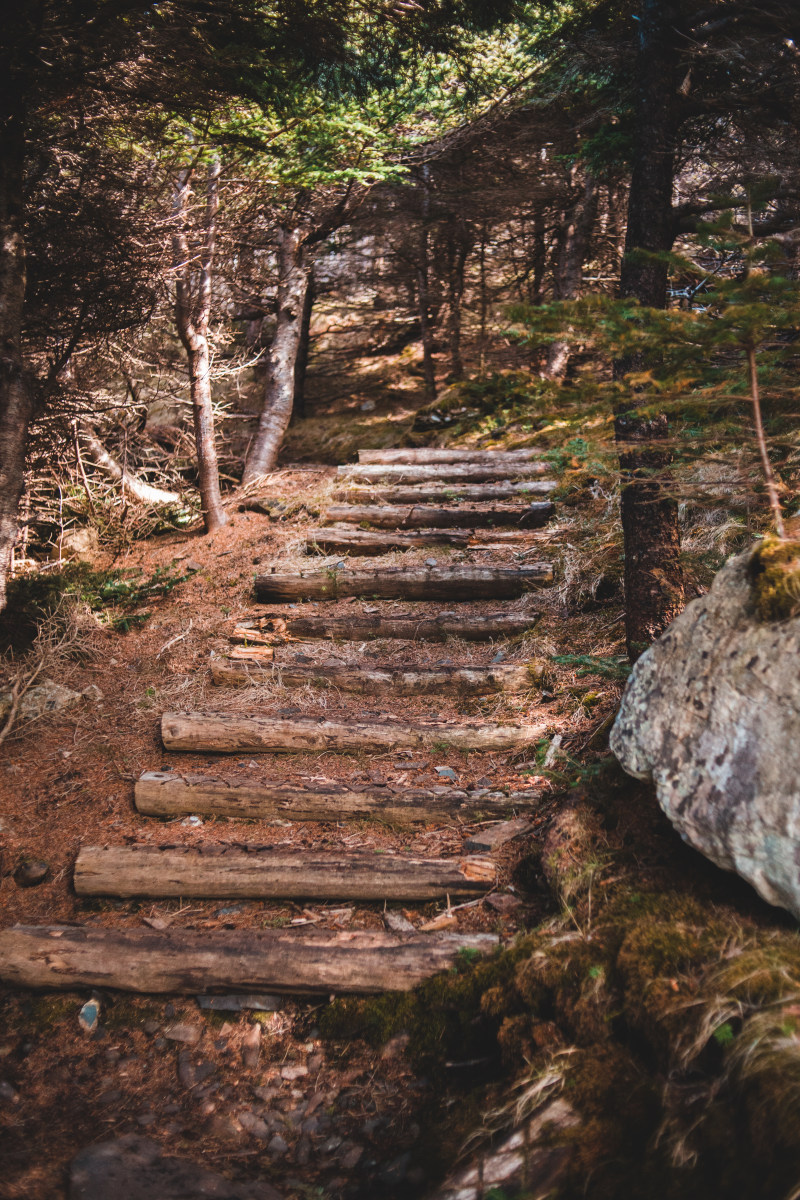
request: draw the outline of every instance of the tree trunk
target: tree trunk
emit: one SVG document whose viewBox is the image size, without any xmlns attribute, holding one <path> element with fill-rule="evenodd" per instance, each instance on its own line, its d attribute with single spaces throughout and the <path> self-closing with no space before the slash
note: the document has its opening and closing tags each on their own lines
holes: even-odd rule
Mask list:
<svg viewBox="0 0 800 1200">
<path fill-rule="evenodd" d="M 368 902 L 399 901 L 427 901 L 483 894 L 497 883 L 497 870 L 486 858 L 428 859 L 370 853 L 271 850 L 260 846 L 235 846 L 216 843 L 210 847 L 174 846 L 81 847 L 75 864 L 73 882 L 77 896 L 162 897 L 343 900 Z"/>
<path fill-rule="evenodd" d="M 427 502 L 452 503 L 463 501 L 481 502 L 516 500 L 527 495 L 542 495 L 552 491 L 558 486 L 555 480 L 529 480 L 524 482 L 480 485 L 465 485 L 431 484 L 416 486 L 339 488 L 333 491 L 332 499 L 356 505 L 363 504 L 414 505 Z"/>
<path fill-rule="evenodd" d="M 388 720 L 356 721 L 326 720 L 313 717 L 281 718 L 198 713 L 166 713 L 162 715 L 161 729 L 164 748 L 173 751 L 235 753 L 302 753 L 317 751 L 347 753 L 372 748 L 423 750 L 440 749 L 494 751 L 525 749 L 538 741 L 547 729 L 546 724 L 502 725 L 483 723 L 463 724 L 441 721 L 407 723 Z"/>
<path fill-rule="evenodd" d="M 288 819 L 293 821 L 332 822 L 370 818 L 400 826 L 422 822 L 449 823 L 505 816 L 540 807 L 543 793 L 534 790 L 506 795 L 482 789 L 472 792 L 445 785 L 426 789 L 398 785 L 397 789 L 371 786 L 360 790 L 332 781 L 318 782 L 310 778 L 301 785 L 282 782 L 243 783 L 234 778 L 221 779 L 188 772 L 144 772 L 135 784 L 135 803 L 138 811 L 147 815 L 172 817 L 196 814 L 265 820 Z"/>
<path fill-rule="evenodd" d="M 454 933 L 401 935 L 370 931 L 331 932 L 324 930 L 211 930 L 102 929 L 96 926 L 18 926 L 0 931 L 0 981 L 20 987 L 83 990 L 88 988 L 117 989 L 141 994 L 168 993 L 194 995 L 217 991 L 271 991 L 294 994 L 367 993 L 409 990 L 436 973 L 452 968 L 463 951 L 492 953 L 500 943 L 495 935 Z"/>
<path fill-rule="evenodd" d="M 676 229 L 672 201 L 679 119 L 676 102 L 680 67 L 678 47 L 681 11 L 680 0 L 643 0 L 639 24 L 637 128 L 629 199 L 625 254 L 621 268 L 620 294 L 655 308 L 667 307 L 668 264 L 652 255 L 664 254 L 672 248 Z M 683 576 L 680 562 L 677 502 L 664 490 L 663 477 L 672 457 L 667 444 L 669 433 L 666 415 L 642 416 L 636 410 L 648 404 L 653 397 L 643 394 L 616 408 L 615 424 L 623 481 L 621 508 L 625 561 L 626 637 L 630 659 L 636 659 L 682 609 L 684 602 Z M 645 365 L 641 362 L 621 361 L 614 365 L 617 378 Z M 651 252 L 643 258 L 637 251 Z"/>
<path fill-rule="evenodd" d="M 113 480 L 120 483 L 123 493 L 127 493 L 141 503 L 159 506 L 179 504 L 181 500 L 179 493 L 166 491 L 152 486 L 126 470 L 109 453 L 87 421 L 83 421 L 79 428 L 79 435 L 93 463 L 100 468 Z"/>
<path fill-rule="evenodd" d="M 542 663 L 534 660 L 528 663 L 482 667 L 442 667 L 410 669 L 375 666 L 369 669 L 360 669 L 347 663 L 300 664 L 277 662 L 263 665 L 224 663 L 214 660 L 211 664 L 212 683 L 216 686 L 247 686 L 275 682 L 289 688 L 307 686 L 338 689 L 364 695 L 454 695 L 458 696 L 529 692 L 543 677 Z"/>
<path fill-rule="evenodd" d="M 430 300 L 430 227 L 430 170 L 428 166 L 424 166 L 421 173 L 420 190 L 420 223 L 417 268 L 417 294 L 423 356 L 423 369 L 426 399 L 430 404 L 436 401 L 436 383 L 432 344 L 433 337 L 431 321 Z"/>
<path fill-rule="evenodd" d="M 327 527 L 310 530 L 305 545 L 306 553 L 345 554 L 356 556 L 379 556 L 396 551 L 442 546 L 453 546 L 463 548 L 496 548 L 508 546 L 516 547 L 529 545 L 529 540 L 522 531 L 480 532 L 448 528 L 426 528 L 407 530 L 369 530 Z"/>
<path fill-rule="evenodd" d="M 306 414 L 305 403 L 305 386 L 310 348 L 310 327 L 316 293 L 313 265 L 309 273 L 303 305 L 300 336 L 294 372 L 294 392 L 293 396 L 292 421 L 305 418 Z"/>
<path fill-rule="evenodd" d="M 247 455 L 242 481 L 246 485 L 272 470 L 276 463 L 282 442 L 291 420 L 295 393 L 295 371 L 303 330 L 303 316 L 311 269 L 304 240 L 299 230 L 281 227 L 278 234 L 278 271 L 277 324 L 269 356 L 263 404 L 257 432 Z"/>
<path fill-rule="evenodd" d="M 0 128 L 0 281 L 0 610 L 5 606 L 7 581 L 18 530 L 19 507 L 24 488 L 24 476 L 29 429 L 34 413 L 34 383 L 32 374 L 25 366 L 22 347 L 22 329 L 26 284 L 26 258 L 24 236 L 23 178 L 25 149 L 22 122 L 17 115 L 7 117 Z"/>
<path fill-rule="evenodd" d="M 517 637 L 534 628 L 539 619 L 539 613 L 493 613 L 485 616 L 463 615 L 453 612 L 430 617 L 423 617 L 412 614 L 393 616 L 373 616 L 358 614 L 346 616 L 317 616 L 262 619 L 261 628 L 272 628 L 293 638 L 347 640 L 397 639 L 442 642 L 452 637 L 470 641 L 491 641 L 501 637 Z"/>
<path fill-rule="evenodd" d="M 198 467 L 198 481 L 206 533 L 211 533 L 227 523 L 227 516 L 222 506 L 215 438 L 210 377 L 210 358 L 208 334 L 212 294 L 212 271 L 215 247 L 220 167 L 219 159 L 214 156 L 208 166 L 203 246 L 200 255 L 200 263 L 193 286 L 193 268 L 186 226 L 189 198 L 190 170 L 181 171 L 176 185 L 174 209 L 178 225 L 173 237 L 173 251 L 176 282 L 175 316 L 178 333 L 187 355 Z"/>
<path fill-rule="evenodd" d="M 291 601 L 302 599 L 333 600 L 349 596 L 379 597 L 386 599 L 466 601 L 486 599 L 511 599 L 552 583 L 553 573 L 550 563 L 540 563 L 518 568 L 459 566 L 449 568 L 427 567 L 316 571 L 312 572 L 275 573 L 255 577 L 256 596 L 260 602 Z"/>
<path fill-rule="evenodd" d="M 584 181 L 582 193 L 567 214 L 563 227 L 556 272 L 554 278 L 554 300 L 574 300 L 580 296 L 582 288 L 583 266 L 588 250 L 597 213 L 598 201 L 598 189 L 592 176 L 587 172 Z M 550 344 L 544 375 L 549 379 L 562 380 L 566 374 L 570 356 L 570 344 L 565 341 L 557 341 Z"/>
<path fill-rule="evenodd" d="M 390 529 L 467 529 L 512 526 L 519 528 L 535 528 L 543 526 L 554 512 L 553 505 L 548 500 L 528 505 L 471 509 L 458 507 L 440 508 L 429 506 L 384 506 L 376 507 L 356 505 L 331 506 L 321 514 L 325 521 L 338 522 L 366 523 L 375 528 Z"/>
<path fill-rule="evenodd" d="M 448 334 L 450 357 L 450 374 L 455 381 L 464 377 L 464 371 L 461 343 L 462 323 L 462 305 L 464 289 L 464 278 L 466 262 L 474 242 L 474 237 L 465 222 L 458 217 L 451 222 L 450 237 L 450 251 L 448 269 L 449 310 L 448 319 Z"/>
</svg>

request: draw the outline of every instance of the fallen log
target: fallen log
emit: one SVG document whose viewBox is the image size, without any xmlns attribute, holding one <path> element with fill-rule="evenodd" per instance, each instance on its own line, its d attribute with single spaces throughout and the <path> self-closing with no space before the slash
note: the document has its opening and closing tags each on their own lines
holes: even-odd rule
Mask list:
<svg viewBox="0 0 800 1200">
<path fill-rule="evenodd" d="M 93 988 L 116 989 L 138 993 L 173 993 L 195 995 L 218 991 L 264 991 L 293 994 L 368 993 L 408 990 L 440 971 L 449 969 L 463 950 L 491 953 L 499 945 L 496 936 L 483 934 L 400 935 L 369 931 L 333 933 L 319 930 L 195 931 L 191 930 L 109 929 L 93 927 L 19 925 L 0 931 L 0 981 L 18 986 L 67 990 Z"/>
<path fill-rule="evenodd" d="M 513 450 L 488 449 L 457 449 L 424 447 L 420 448 L 387 449 L 379 450 L 358 450 L 359 464 L 457 464 L 510 463 L 523 462 L 541 458 L 543 453 L 541 449 L 526 448 Z"/>
<path fill-rule="evenodd" d="M 545 724 L 529 725 L 457 724 L 452 722 L 436 721 L 410 723 L 384 720 L 353 722 L 335 721 L 312 717 L 282 718 L 206 713 L 167 713 L 163 714 L 161 723 L 162 741 L 167 750 L 237 753 L 244 752 L 275 752 L 298 753 L 313 751 L 348 752 L 373 747 L 417 749 L 510 750 L 526 747 L 542 738 L 546 728 Z"/>
<path fill-rule="evenodd" d="M 481 502 L 516 500 L 527 495 L 547 494 L 559 486 L 556 480 L 528 480 L 518 483 L 507 483 L 482 485 L 428 484 L 413 486 L 361 487 L 339 488 L 333 492 L 333 500 L 354 504 L 364 504 L 411 505 L 429 502 L 453 503 L 462 501 Z"/>
<path fill-rule="evenodd" d="M 201 848 L 186 846 L 151 846 L 81 847 L 73 872 L 74 890 L 80 896 L 282 899 L 340 899 L 366 902 L 399 901 L 421 901 L 478 895 L 494 887 L 498 874 L 492 861 L 480 856 L 455 859 L 429 859 L 364 852 L 320 852 L 306 849 L 292 852 L 255 846 L 212 845 Z"/>
<path fill-rule="evenodd" d="M 554 507 L 550 501 L 539 501 L 531 504 L 481 509 L 455 508 L 441 508 L 425 505 L 397 506 L 339 505 L 330 507 L 322 513 L 322 521 L 364 524 L 381 529 L 443 529 L 453 530 L 515 526 L 519 528 L 539 528 L 553 515 Z"/>
<path fill-rule="evenodd" d="M 230 659 L 244 662 L 253 662 L 257 664 L 269 662 L 274 658 L 274 651 L 273 647 L 263 644 L 257 645 L 236 645 L 230 652 Z"/>
<path fill-rule="evenodd" d="M 543 562 L 517 568 L 471 566 L 391 568 L 353 571 L 333 568 L 324 571 L 276 573 L 255 577 L 256 597 L 262 602 L 289 601 L 301 599 L 330 600 L 350 596 L 415 600 L 437 600 L 460 601 L 515 598 L 552 582 L 552 566 Z"/>
<path fill-rule="evenodd" d="M 450 482 L 455 483 L 506 482 L 545 473 L 551 464 L 541 462 L 522 461 L 513 463 L 500 464 L 492 463 L 480 464 L 398 464 L 346 465 L 337 467 L 338 478 L 343 481 L 363 483 L 387 482 L 402 483 Z"/>
<path fill-rule="evenodd" d="M 487 789 L 467 791 L 444 785 L 430 788 L 371 786 L 359 789 L 334 782 L 305 781 L 300 785 L 268 781 L 255 784 L 175 772 L 149 771 L 142 774 L 135 784 L 135 804 L 138 811 L 148 816 L 171 817 L 196 814 L 267 820 L 277 818 L 295 821 L 334 822 L 368 817 L 394 825 L 407 825 L 422 822 L 474 821 L 495 816 L 502 817 L 539 807 L 542 793 L 533 790 L 507 795 Z"/>
<path fill-rule="evenodd" d="M 533 628 L 539 619 L 539 613 L 495 613 L 484 616 L 463 615 L 455 612 L 445 612 L 433 617 L 423 617 L 410 613 L 393 616 L 381 615 L 372 616 L 358 613 L 345 616 L 319 616 L 275 618 L 262 618 L 260 629 L 274 629 L 273 637 L 283 633 L 292 638 L 346 640 L 398 639 L 439 642 L 454 637 L 469 641 L 489 641 L 502 637 L 516 637 Z M 234 640 L 245 638 L 246 631 L 239 627 L 234 633 Z"/>
<path fill-rule="evenodd" d="M 529 691 L 542 676 L 544 668 L 542 661 L 483 667 L 440 667 L 409 669 L 386 667 L 361 668 L 342 662 L 311 664 L 276 662 L 262 666 L 256 661 L 244 663 L 212 661 L 209 665 L 214 686 L 229 687 L 251 686 L 274 682 L 286 687 L 309 686 L 331 688 L 368 695 L 384 694 L 407 695 L 441 694 L 454 695 L 479 695 L 503 692 L 516 693 Z"/>
<path fill-rule="evenodd" d="M 372 531 L 349 528 L 330 528 L 313 529 L 309 534 L 305 546 L 306 553 L 338 554 L 343 553 L 359 556 L 378 556 L 396 551 L 404 551 L 434 546 L 455 546 L 464 549 L 503 549 L 509 546 L 526 545 L 525 533 L 516 531 L 498 531 L 482 536 L 466 529 L 444 529 L 438 528 L 407 531 Z"/>
</svg>

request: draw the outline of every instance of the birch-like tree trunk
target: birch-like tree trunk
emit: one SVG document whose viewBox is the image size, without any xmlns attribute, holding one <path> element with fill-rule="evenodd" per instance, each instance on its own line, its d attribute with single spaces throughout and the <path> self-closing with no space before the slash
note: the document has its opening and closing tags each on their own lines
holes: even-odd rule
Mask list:
<svg viewBox="0 0 800 1200">
<path fill-rule="evenodd" d="M 282 227 L 278 234 L 278 269 L 279 273 L 276 329 L 269 355 L 263 405 L 257 432 L 247 455 L 242 481 L 246 485 L 272 470 L 276 464 L 281 445 L 292 416 L 295 393 L 295 371 L 303 330 L 303 316 L 312 265 L 309 261 L 303 233 L 296 228 Z"/>
<path fill-rule="evenodd" d="M 212 296 L 212 278 L 219 194 L 220 162 L 215 155 L 208 165 L 203 240 L 197 266 L 190 249 L 186 225 L 188 212 L 191 170 L 181 171 L 176 184 L 174 205 L 177 224 L 173 239 L 173 254 L 176 277 L 175 319 L 179 336 L 187 354 L 198 466 L 198 481 L 206 533 L 211 533 L 225 524 L 228 519 L 221 502 L 212 403 L 208 331 Z"/>
</svg>

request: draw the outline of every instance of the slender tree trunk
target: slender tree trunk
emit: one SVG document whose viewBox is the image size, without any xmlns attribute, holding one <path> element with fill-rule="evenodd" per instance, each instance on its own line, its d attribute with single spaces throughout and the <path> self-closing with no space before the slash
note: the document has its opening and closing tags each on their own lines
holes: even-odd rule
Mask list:
<svg viewBox="0 0 800 1200">
<path fill-rule="evenodd" d="M 487 338 L 488 306 L 488 296 L 486 258 L 486 252 L 488 237 L 488 226 L 486 221 L 482 222 L 479 249 L 479 370 L 482 377 L 485 373 L 485 362 Z"/>
<path fill-rule="evenodd" d="M 579 298 L 582 288 L 583 268 L 597 214 L 598 200 L 598 190 L 594 178 L 587 172 L 581 194 L 565 216 L 554 283 L 554 299 L 559 300 L 573 300 Z M 550 344 L 546 365 L 543 373 L 546 378 L 560 380 L 566 375 L 570 354 L 569 342 L 559 341 Z"/>
<path fill-rule="evenodd" d="M 310 327 L 315 299 L 315 279 L 313 265 L 308 277 L 302 312 L 300 337 L 295 365 L 292 421 L 305 418 L 306 414 L 305 405 L 305 385 L 310 348 Z"/>
<path fill-rule="evenodd" d="M 22 329 L 26 282 L 23 194 L 24 138 L 21 118 L 7 117 L 0 132 L 0 321 L 0 610 L 5 606 L 7 580 L 18 530 L 19 507 L 24 487 L 24 475 L 29 428 L 33 417 L 35 392 L 33 377 L 25 365 L 22 347 Z"/>
<path fill-rule="evenodd" d="M 473 244 L 473 238 L 467 225 L 459 218 L 453 222 L 454 227 L 451 231 L 451 249 L 448 275 L 449 303 L 448 327 L 450 358 L 450 373 L 454 379 L 461 379 L 464 375 L 461 340 L 462 328 L 462 307 L 464 288 L 464 278 L 466 262 Z"/>
<path fill-rule="evenodd" d="M 277 323 L 272 345 L 270 349 L 263 404 L 258 430 L 247 455 L 242 482 L 246 484 L 269 472 L 276 464 L 281 445 L 292 416 L 295 391 L 295 369 L 302 335 L 303 313 L 311 268 L 304 240 L 299 229 L 281 228 L 278 237 L 278 255 L 279 277 L 277 305 Z"/>
<path fill-rule="evenodd" d="M 178 493 L 166 491 L 155 487 L 141 480 L 134 474 L 128 471 L 110 455 L 88 422 L 84 420 L 76 432 L 76 450 L 79 454 L 79 439 L 83 442 L 93 462 L 99 467 L 113 480 L 120 483 L 123 491 L 142 503 L 154 505 L 170 505 L 180 503 L 181 498 Z M 88 483 L 86 485 L 88 496 Z"/>
<path fill-rule="evenodd" d="M 628 207 L 627 234 L 620 283 L 620 295 L 633 298 L 650 307 L 667 307 L 668 268 L 664 261 L 636 254 L 637 250 L 663 254 L 671 249 L 676 234 L 672 198 L 679 120 L 676 105 L 679 59 L 680 0 L 642 0 L 639 22 L 637 131 Z M 634 660 L 663 630 L 684 606 L 684 587 L 681 567 L 677 503 L 664 488 L 664 478 L 671 460 L 667 415 L 644 416 L 637 410 L 650 402 L 652 396 L 642 393 L 616 409 L 615 433 L 619 448 L 623 483 L 621 506 L 625 561 L 626 635 L 629 656 Z M 620 377 L 644 364 L 628 360 L 615 363 L 615 374 Z"/>
<path fill-rule="evenodd" d="M 180 224 L 173 238 L 174 261 L 177 274 L 175 312 L 176 326 L 188 358 L 191 399 L 198 466 L 198 481 L 206 533 L 211 533 L 227 523 L 227 516 L 222 506 L 215 438 L 210 375 L 210 356 L 208 334 L 212 294 L 212 271 L 215 247 L 217 214 L 219 201 L 220 160 L 214 156 L 208 167 L 203 243 L 199 267 L 193 288 L 191 258 L 185 224 L 188 209 L 190 174 L 189 170 L 181 172 L 176 188 L 175 209 Z"/>
<path fill-rule="evenodd" d="M 436 387 L 435 368 L 432 349 L 432 330 L 430 306 L 430 249 L 429 245 L 430 199 L 429 169 L 426 165 L 422 170 L 420 189 L 420 203 L 421 217 L 419 237 L 417 269 L 417 293 L 423 355 L 423 368 L 426 398 L 430 404 L 436 400 Z"/>
</svg>

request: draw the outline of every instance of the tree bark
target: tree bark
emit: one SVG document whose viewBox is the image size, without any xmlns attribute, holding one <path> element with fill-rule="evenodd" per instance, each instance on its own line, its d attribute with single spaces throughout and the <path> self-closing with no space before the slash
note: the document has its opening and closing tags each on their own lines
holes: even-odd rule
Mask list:
<svg viewBox="0 0 800 1200">
<path fill-rule="evenodd" d="M 300 334 L 294 373 L 294 387 L 292 417 L 292 421 L 306 418 L 305 395 L 305 387 L 310 349 L 310 329 L 314 303 L 316 298 L 316 293 L 314 269 L 312 264 L 309 274 L 304 298 Z"/>
<path fill-rule="evenodd" d="M 275 619 L 266 618 L 261 622 L 264 628 L 275 626 L 292 638 L 347 640 L 397 639 L 441 642 L 453 637 L 469 641 L 490 641 L 500 637 L 517 637 L 532 629 L 539 620 L 539 613 L 494 613 L 486 616 L 462 615 L 455 613 L 442 613 L 434 617 L 422 617 L 410 614 L 394 616 L 351 615 L 344 617 L 328 616 L 292 617 Z"/>
<path fill-rule="evenodd" d="M 359 450 L 358 457 L 359 465 L 383 465 L 452 464 L 477 465 L 496 464 L 501 466 L 523 464 L 529 461 L 542 459 L 544 453 L 542 449 L 528 448 L 508 451 L 469 449 L 451 449 L 425 447 L 421 448 L 376 450 Z"/>
<path fill-rule="evenodd" d="M 269 355 L 263 404 L 257 432 L 247 455 L 242 481 L 246 485 L 272 470 L 276 464 L 281 445 L 291 420 L 295 393 L 295 371 L 303 330 L 303 315 L 311 270 L 303 235 L 299 230 L 286 227 L 278 231 L 278 285 L 276 329 Z"/>
<path fill-rule="evenodd" d="M 423 370 L 426 400 L 430 403 L 435 402 L 437 393 L 436 386 L 435 367 L 433 357 L 433 333 L 431 321 L 430 285 L 430 169 L 427 165 L 422 167 L 420 182 L 420 219 L 417 270 L 417 294 L 423 356 Z"/>
<path fill-rule="evenodd" d="M 378 597 L 388 599 L 465 601 L 485 599 L 511 599 L 552 583 L 553 572 L 550 563 L 539 563 L 520 568 L 458 566 L 450 568 L 392 568 L 359 571 L 337 570 L 270 574 L 256 577 L 255 586 L 257 598 L 262 602 L 287 601 L 302 599 L 337 599 L 348 596 Z"/>
<path fill-rule="evenodd" d="M 485 464 L 399 464 L 346 465 L 337 467 L 337 475 L 342 482 L 363 483 L 387 482 L 402 483 L 448 482 L 452 483 L 507 482 L 545 473 L 548 469 L 549 463 L 515 461 L 498 465 L 492 462 Z"/>
<path fill-rule="evenodd" d="M 557 266 L 554 277 L 554 299 L 558 301 L 574 300 L 580 296 L 582 288 L 583 268 L 597 215 L 598 191 L 594 178 L 586 172 L 581 193 L 566 215 L 561 236 Z M 549 379 L 562 380 L 566 374 L 570 356 L 570 344 L 565 341 L 556 341 L 549 346 L 546 366 L 543 373 Z"/>
<path fill-rule="evenodd" d="M 440 748 L 491 751 L 524 749 L 539 740 L 546 729 L 546 724 L 510 726 L 483 724 L 463 725 L 437 721 L 409 723 L 391 721 L 355 722 L 331 721 L 309 717 L 291 719 L 196 713 L 164 713 L 161 720 L 162 739 L 166 749 L 176 751 L 305 753 L 311 751 L 348 752 L 377 747 L 419 750 Z"/>
<path fill-rule="evenodd" d="M 199 266 L 195 271 L 186 228 L 190 190 L 190 170 L 181 171 L 176 183 L 174 204 L 176 227 L 173 237 L 173 256 L 176 275 L 175 319 L 179 336 L 187 355 L 198 467 L 198 481 L 205 528 L 209 534 L 226 524 L 228 519 L 221 502 L 211 391 L 208 331 L 212 297 L 212 272 L 215 247 L 219 191 L 220 162 L 215 156 L 208 165 L 203 243 L 199 258 Z"/>
<path fill-rule="evenodd" d="M 216 843 L 207 847 L 173 846 L 81 847 L 75 864 L 73 882 L 77 896 L 160 897 L 345 900 L 369 902 L 396 901 L 423 901 L 479 895 L 496 885 L 497 869 L 486 858 L 424 859 L 364 852 L 275 851 L 256 845 L 235 846 Z"/>
<path fill-rule="evenodd" d="M 366 695 L 479 695 L 504 692 L 517 693 L 530 691 L 542 677 L 543 670 L 541 662 L 483 667 L 444 667 L 425 669 L 380 668 L 358 669 L 347 663 L 298 664 L 281 662 L 264 665 L 222 663 L 212 660 L 211 667 L 212 682 L 217 686 L 235 686 L 258 685 L 273 681 L 288 687 L 329 687 Z"/>
<path fill-rule="evenodd" d="M 450 969 L 463 949 L 491 953 L 499 945 L 497 936 L 486 934 L 399 935 L 368 931 L 337 933 L 319 930 L 196 931 L 192 930 L 106 929 L 92 926 L 18 926 L 0 931 L 0 980 L 21 987 L 69 990 L 90 988 L 117 989 L 141 994 L 170 993 L 193 995 L 217 991 L 270 991 L 293 994 L 368 993 L 409 990 L 437 972 Z"/>
<path fill-rule="evenodd" d="M 18 531 L 19 507 L 24 488 L 24 479 L 29 430 L 34 413 L 35 392 L 33 374 L 25 364 L 22 346 L 23 313 L 26 289 L 26 252 L 24 236 L 24 171 L 25 143 L 22 118 L 17 114 L 4 114 L 0 125 L 0 283 L 0 610 L 5 606 L 7 582 Z"/>
<path fill-rule="evenodd" d="M 548 500 L 525 505 L 472 509 L 456 507 L 440 508 L 424 505 L 400 506 L 381 506 L 351 505 L 331 506 L 322 512 L 322 519 L 328 522 L 350 522 L 385 529 L 469 529 L 514 526 L 518 528 L 537 528 L 543 526 L 552 515 L 555 507 Z"/>
<path fill-rule="evenodd" d="M 525 482 L 481 486 L 437 484 L 400 487 L 354 487 L 346 489 L 336 489 L 332 494 L 333 500 L 348 502 L 353 505 L 361 504 L 415 505 L 427 502 L 453 503 L 462 501 L 483 502 L 514 500 L 529 494 L 545 494 L 554 490 L 559 485 L 554 480 L 530 480 Z"/>
<path fill-rule="evenodd" d="M 448 321 L 448 334 L 450 358 L 450 374 L 455 381 L 464 377 L 464 366 L 462 356 L 462 308 L 464 288 L 464 276 L 467 259 L 474 245 L 474 235 L 465 221 L 459 217 L 451 219 L 449 232 L 448 297 L 449 306 Z"/>
<path fill-rule="evenodd" d="M 443 786 L 427 789 L 408 787 L 369 787 L 359 790 L 332 781 L 323 783 L 308 779 L 302 786 L 280 782 L 242 783 L 235 779 L 222 779 L 174 772 L 144 772 L 134 786 L 136 810 L 146 815 L 172 817 L 195 814 L 266 820 L 279 818 L 295 821 L 332 822 L 369 818 L 400 826 L 424 822 L 476 821 L 485 818 L 500 817 L 541 806 L 542 793 L 534 790 L 506 795 L 488 790 L 469 791 Z"/>
<path fill-rule="evenodd" d="M 526 545 L 529 541 L 523 532 L 506 530 L 490 533 L 448 528 L 436 528 L 393 531 L 387 530 L 374 531 L 357 529 L 328 527 L 310 530 L 305 545 L 306 553 L 347 554 L 354 556 L 381 556 L 388 553 L 428 547 L 447 546 L 482 548 Z"/>
<path fill-rule="evenodd" d="M 638 21 L 639 47 L 636 66 L 638 95 L 636 140 L 628 206 L 628 222 L 619 293 L 655 309 L 667 307 L 668 266 L 662 258 L 653 257 L 671 250 L 676 232 L 672 201 L 679 123 L 677 103 L 680 68 L 679 51 L 681 0 L 643 0 Z M 633 661 L 663 630 L 682 609 L 684 602 L 683 574 L 681 569 L 677 501 L 666 492 L 663 479 L 672 457 L 667 443 L 669 432 L 666 414 L 644 417 L 637 410 L 649 403 L 653 397 L 643 394 L 616 408 L 615 425 L 623 482 L 621 508 L 625 562 L 626 638 L 629 655 Z M 641 362 L 620 361 L 614 365 L 617 378 L 645 365 Z"/>
<path fill-rule="evenodd" d="M 86 420 L 79 427 L 79 436 L 87 450 L 92 462 L 107 474 L 113 480 L 120 483 L 123 493 L 127 493 L 140 503 L 158 506 L 178 504 L 182 501 L 179 493 L 171 492 L 154 487 L 126 470 L 109 453 Z"/>
</svg>

